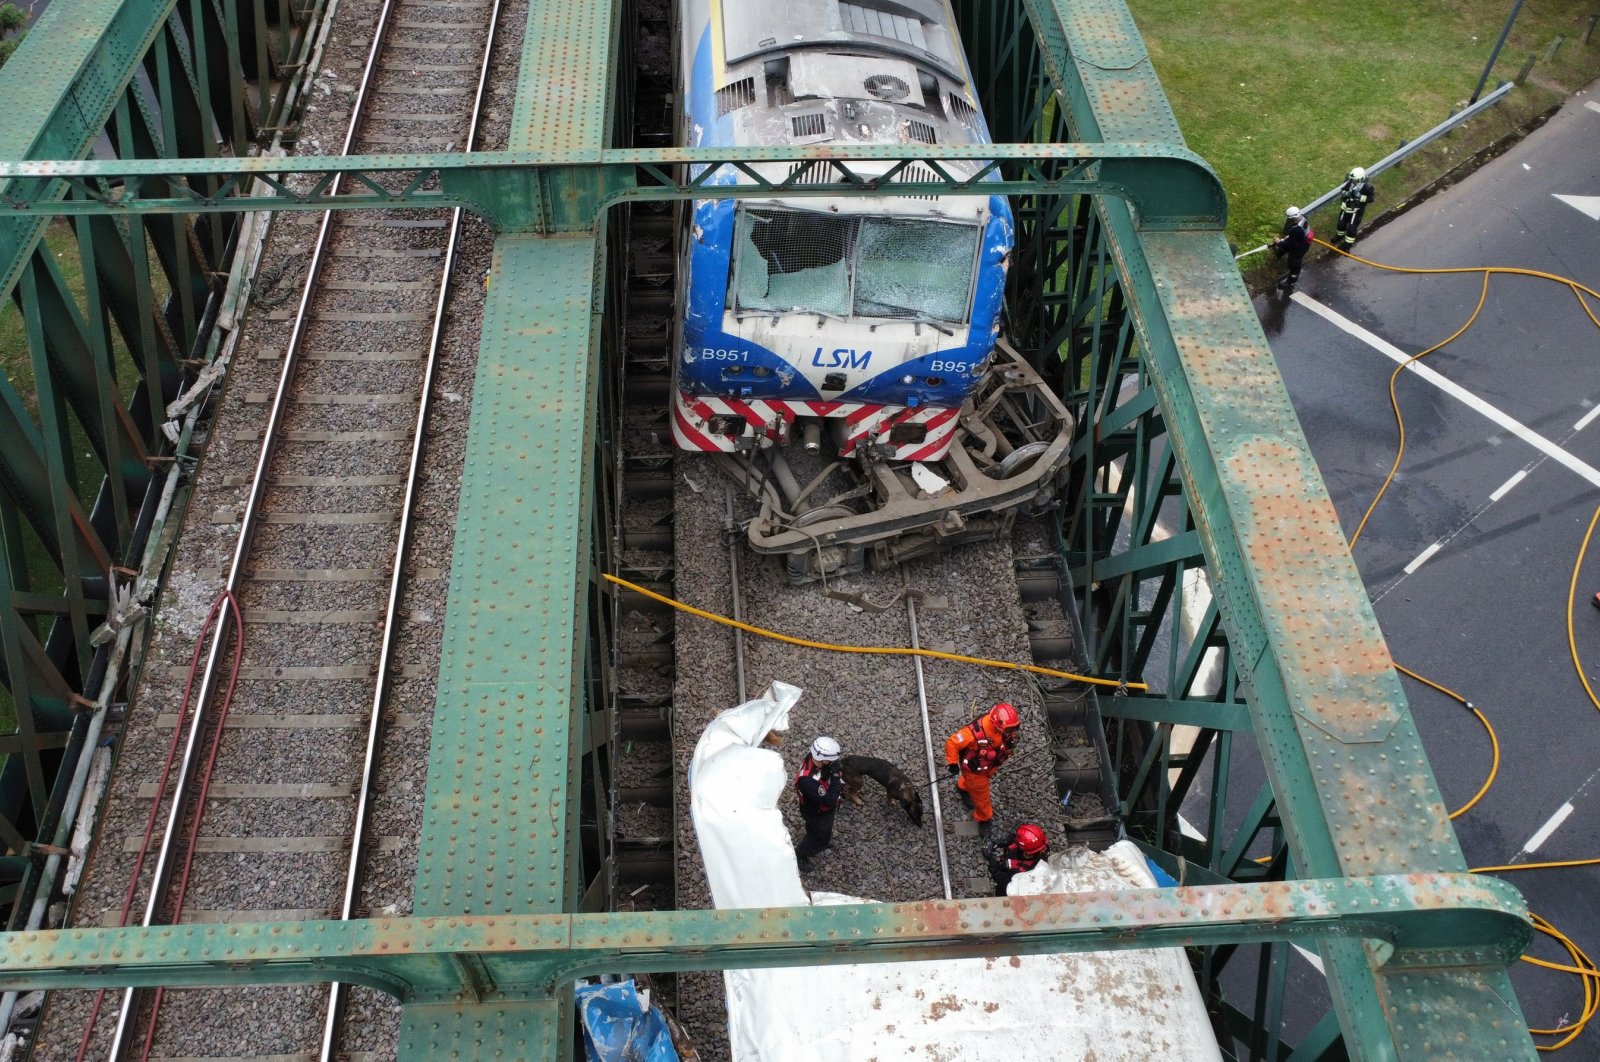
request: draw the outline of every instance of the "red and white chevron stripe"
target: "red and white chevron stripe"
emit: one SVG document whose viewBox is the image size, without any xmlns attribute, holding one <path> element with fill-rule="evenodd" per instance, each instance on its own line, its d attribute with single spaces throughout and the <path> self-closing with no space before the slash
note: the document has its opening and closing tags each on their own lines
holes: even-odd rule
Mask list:
<svg viewBox="0 0 1600 1062">
<path fill-rule="evenodd" d="M 753 399 L 748 401 L 726 397 L 692 395 L 677 391 L 673 404 L 673 431 L 676 444 L 683 450 L 710 452 L 735 452 L 738 436 L 710 432 L 710 421 L 717 417 L 741 417 L 752 433 L 762 436 L 784 445 L 797 417 L 843 418 L 846 423 L 846 443 L 839 456 L 852 456 L 860 446 L 886 440 L 892 428 L 902 424 L 925 424 L 927 432 L 921 441 L 897 446 L 890 459 L 910 461 L 932 461 L 942 458 L 953 441 L 958 424 L 958 409 L 929 407 L 914 409 L 901 406 L 842 402 Z"/>
</svg>

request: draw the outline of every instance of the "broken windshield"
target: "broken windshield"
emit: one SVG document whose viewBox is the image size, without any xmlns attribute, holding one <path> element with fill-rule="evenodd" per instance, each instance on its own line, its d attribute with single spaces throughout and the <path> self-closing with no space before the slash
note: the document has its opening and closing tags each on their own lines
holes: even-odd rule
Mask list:
<svg viewBox="0 0 1600 1062">
<path fill-rule="evenodd" d="M 729 305 L 737 313 L 815 313 L 829 316 L 928 319 L 960 324 L 967 321 L 978 226 L 883 217 L 862 218 L 798 211 L 751 208 L 739 211 L 733 281 L 730 287 Z"/>
<path fill-rule="evenodd" d="M 976 227 L 951 224 L 864 218 L 859 231 L 854 305 L 857 316 L 913 316 L 957 323 L 966 322 L 975 252 Z"/>
</svg>

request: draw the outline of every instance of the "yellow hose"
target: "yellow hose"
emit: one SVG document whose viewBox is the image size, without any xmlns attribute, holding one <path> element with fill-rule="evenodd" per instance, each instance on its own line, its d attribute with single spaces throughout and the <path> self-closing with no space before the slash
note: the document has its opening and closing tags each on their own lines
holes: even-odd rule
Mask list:
<svg viewBox="0 0 1600 1062">
<path fill-rule="evenodd" d="M 1537 869 L 1560 868 L 1593 865 L 1600 864 L 1600 858 L 1581 859 L 1495 866 L 1491 866 L 1471 868 L 1471 873 L 1498 873 Z"/>
<path fill-rule="evenodd" d="M 783 634 L 726 617 L 680 602 L 608 573 L 603 573 L 603 578 L 607 581 L 684 612 L 752 634 L 793 645 L 826 651 L 875 655 L 917 656 L 1009 670 L 1015 670 L 1100 686 L 1145 691 L 1149 689 L 1147 684 L 1088 676 L 1031 665 L 907 647 L 878 647 L 850 646 L 814 641 Z"/>
<path fill-rule="evenodd" d="M 1600 328 L 1600 319 L 1583 296 L 1600 299 L 1600 293 L 1569 278 L 1536 270 L 1504 267 L 1419 268 L 1393 266 L 1366 260 L 1319 240 L 1322 245 L 1361 264 L 1392 272 L 1418 274 L 1482 273 L 1483 281 L 1477 304 L 1465 323 L 1445 340 L 1409 358 L 1391 373 L 1388 389 L 1399 438 L 1396 455 L 1388 473 L 1348 541 L 1352 551 L 1396 475 L 1405 450 L 1406 434 L 1396 392 L 1397 377 L 1411 364 L 1453 342 L 1474 324 L 1486 302 L 1490 277 L 1495 274 L 1522 275 L 1566 284 L 1591 322 Z M 1562 1037 L 1553 1044 L 1536 1046 L 1541 1053 L 1560 1050 L 1579 1036 L 1600 1008 L 1600 968 L 1571 940 L 1542 917 L 1529 913 L 1536 930 L 1556 940 L 1567 952 L 1573 963 L 1561 964 L 1524 955 L 1521 960 L 1535 966 L 1578 976 L 1583 987 L 1584 1005 L 1576 1020 L 1553 1029 L 1529 1028 L 1530 1034 Z M 1488 777 L 1472 799 L 1448 816 L 1452 821 L 1475 806 L 1492 786 L 1498 773 L 1500 754 L 1498 739 L 1486 716 L 1458 693 L 1394 663 L 1396 670 L 1458 701 L 1472 711 L 1490 736 L 1493 759 Z M 1600 702 L 1583 669 L 1577 650 L 1573 616 L 1577 582 L 1585 555 L 1600 516 L 1598 507 L 1584 536 L 1573 567 L 1566 606 L 1566 622 L 1570 654 L 1582 686 L 1597 710 Z M 1600 864 L 1600 859 L 1579 859 L 1564 861 L 1472 868 L 1473 873 L 1503 872 Z"/>
<path fill-rule="evenodd" d="M 1586 676 L 1576 645 L 1573 614 L 1576 596 L 1576 587 L 1582 565 L 1597 523 L 1600 522 L 1600 508 L 1597 508 L 1586 530 L 1573 566 L 1566 609 L 1566 622 L 1569 650 L 1574 667 L 1580 681 L 1591 702 L 1596 708 L 1600 710 L 1600 701 Z"/>
<path fill-rule="evenodd" d="M 1485 729 L 1491 742 L 1492 762 L 1487 777 L 1475 795 L 1460 808 L 1449 814 L 1448 819 L 1453 820 L 1466 813 L 1480 801 L 1492 786 L 1497 777 L 1500 761 L 1500 748 L 1496 732 L 1482 712 L 1456 692 L 1391 661 L 1392 666 L 1401 673 L 1434 689 L 1457 701 L 1472 712 Z"/>
</svg>

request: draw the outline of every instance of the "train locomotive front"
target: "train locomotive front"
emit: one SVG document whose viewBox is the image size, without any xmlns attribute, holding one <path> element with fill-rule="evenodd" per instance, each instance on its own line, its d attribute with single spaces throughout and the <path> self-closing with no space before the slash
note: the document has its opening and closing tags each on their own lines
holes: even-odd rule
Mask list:
<svg viewBox="0 0 1600 1062">
<path fill-rule="evenodd" d="M 879 566 L 1004 530 L 1017 506 L 1049 501 L 1071 429 L 1066 410 L 1032 370 L 999 339 L 1005 283 L 1014 234 L 1010 206 L 1002 195 L 829 197 L 843 176 L 830 162 L 753 165 L 767 180 L 804 183 L 822 195 L 694 201 L 682 241 L 671 416 L 678 447 L 724 455 L 763 498 L 761 515 L 750 525 L 750 544 L 760 552 L 812 555 L 789 566 L 795 579 L 855 568 L 868 556 Z M 950 11 L 943 0 L 849 3 L 842 0 L 768 0 L 758 3 L 685 0 L 682 14 L 683 142 L 694 147 L 988 143 Z M 793 443 L 806 455 L 837 460 L 862 480 L 842 504 L 816 489 L 803 493 L 784 453 Z M 855 177 L 933 183 L 937 175 L 923 164 L 869 159 L 846 164 Z M 980 163 L 943 162 L 949 174 L 975 174 Z M 754 181 L 727 168 L 711 179 Z"/>
</svg>

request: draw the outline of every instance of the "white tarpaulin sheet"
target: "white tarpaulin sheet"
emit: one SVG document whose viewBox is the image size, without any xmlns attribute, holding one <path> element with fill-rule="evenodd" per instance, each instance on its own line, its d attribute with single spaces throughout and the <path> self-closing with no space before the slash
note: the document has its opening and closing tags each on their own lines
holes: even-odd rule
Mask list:
<svg viewBox="0 0 1600 1062">
<path fill-rule="evenodd" d="M 1221 1062 L 1200 994 L 1181 948 L 1071 955 L 1049 955 L 726 972 L 732 1056 L 740 1062 L 850 1062 L 923 1058 L 943 1062 L 1023 1057 L 1138 1062 L 1154 1059 Z M 716 907 L 727 908 L 863 903 L 872 900 L 804 890 L 778 804 L 787 787 L 787 772 L 778 753 L 760 744 L 768 731 L 784 731 L 801 690 L 775 682 L 762 697 L 718 715 L 698 742 L 690 767 L 691 812 Z M 1136 846 L 1124 841 L 1102 854 L 1074 849 L 1013 880 L 1012 895 L 1152 887 L 1156 884 Z"/>
</svg>

